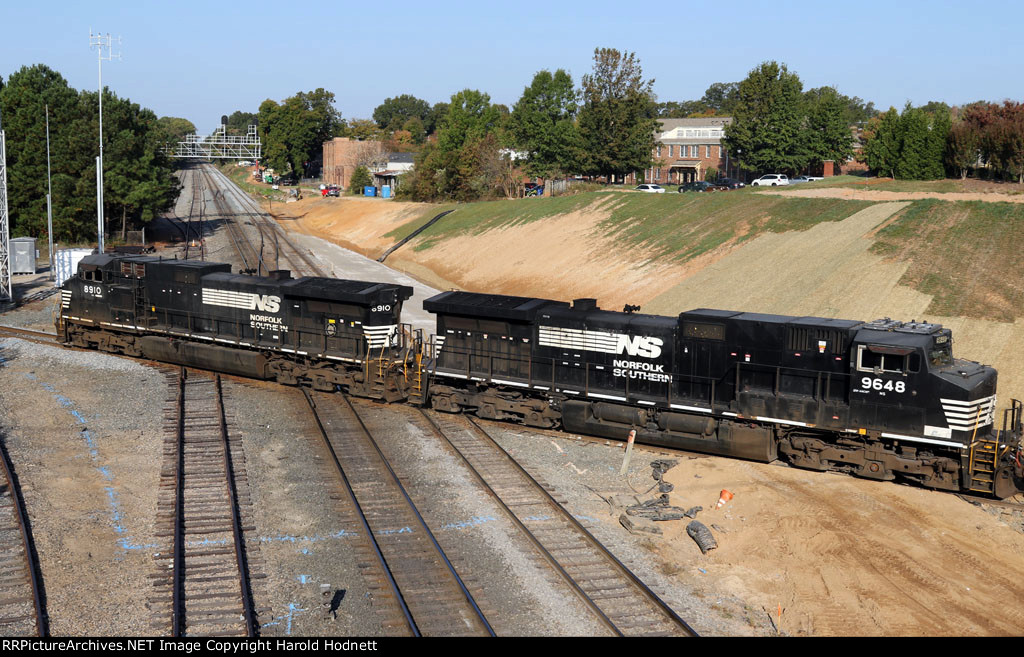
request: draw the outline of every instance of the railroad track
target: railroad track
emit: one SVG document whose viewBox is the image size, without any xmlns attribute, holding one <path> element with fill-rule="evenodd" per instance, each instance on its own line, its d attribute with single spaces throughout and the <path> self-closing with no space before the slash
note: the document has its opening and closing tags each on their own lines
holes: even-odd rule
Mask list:
<svg viewBox="0 0 1024 657">
<path fill-rule="evenodd" d="M 342 393 L 324 394 L 303 390 L 343 487 L 342 498 L 348 501 L 365 544 L 360 549 L 360 554 L 373 554 L 372 559 L 361 558 L 363 571 L 374 591 L 374 605 L 380 610 L 385 631 L 396 634 L 419 636 L 495 636 L 490 624 L 436 540 L 356 411 Z"/>
<path fill-rule="evenodd" d="M 308 251 L 297 246 L 273 219 L 267 216 L 253 199 L 240 190 L 232 181 L 219 171 L 213 168 L 206 169 L 208 179 L 217 190 L 220 197 L 229 203 L 225 217 L 231 217 L 239 214 L 244 217 L 258 230 L 261 243 L 267 253 L 264 257 L 264 263 L 273 263 L 273 269 L 279 269 L 283 262 L 296 276 L 312 276 L 325 277 L 329 275 Z"/>
<path fill-rule="evenodd" d="M 28 636 L 32 634 L 42 637 L 48 636 L 48 621 L 44 606 L 44 593 L 30 528 L 17 485 L 17 481 L 5 446 L 0 446 L 0 476 L 4 477 L 0 483 L 0 632 L 5 636 Z"/>
<path fill-rule="evenodd" d="M 271 269 L 264 254 L 266 246 L 266 236 L 260 225 L 259 218 L 244 210 L 237 210 L 227 199 L 223 187 L 208 165 L 201 165 L 197 175 L 205 181 L 204 187 L 212 192 L 213 215 L 223 219 L 229 240 L 238 255 L 242 272 L 258 275 L 267 275 Z M 257 232 L 256 238 L 251 237 L 245 225 L 251 225 Z"/>
<path fill-rule="evenodd" d="M 10 326 L 6 325 L 0 325 L 0 336 L 14 337 L 42 344 L 47 344 L 57 346 L 62 346 L 58 343 L 56 334 L 36 330 Z"/>
<path fill-rule="evenodd" d="M 488 433 L 468 416 L 443 414 L 420 409 L 420 422 L 414 422 L 434 433 L 461 457 L 513 521 L 527 536 L 562 579 L 612 633 L 621 636 L 696 636 L 694 630 L 609 551 L 551 496 L 548 490 L 527 473 Z"/>
<path fill-rule="evenodd" d="M 199 259 L 205 260 L 205 241 L 203 237 L 203 222 L 206 205 L 205 191 L 206 187 L 203 183 L 203 177 L 198 171 L 190 169 L 192 184 L 192 190 L 188 222 L 185 226 L 185 248 L 184 259 L 189 259 L 193 241 L 192 237 L 194 234 Z"/>
<path fill-rule="evenodd" d="M 165 410 L 165 439 L 158 505 L 157 538 L 164 543 L 156 557 L 157 573 L 151 577 L 156 594 L 148 599 L 156 613 L 152 627 L 173 636 L 256 636 L 259 627 L 250 582 L 262 576 L 250 570 L 260 559 L 244 540 L 244 532 L 253 530 L 241 442 L 229 436 L 220 377 L 204 377 L 180 368 L 177 374 L 167 376 L 171 395 Z"/>
</svg>

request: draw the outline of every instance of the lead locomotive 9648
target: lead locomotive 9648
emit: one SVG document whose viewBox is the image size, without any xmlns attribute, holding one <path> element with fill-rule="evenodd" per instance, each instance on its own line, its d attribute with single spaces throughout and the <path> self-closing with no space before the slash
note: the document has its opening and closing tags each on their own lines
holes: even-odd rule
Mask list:
<svg viewBox="0 0 1024 657">
<path fill-rule="evenodd" d="M 951 331 L 934 323 L 879 320 L 870 322 L 699 309 L 671 317 L 601 310 L 592 298 L 567 302 L 456 291 L 441 293 L 423 303 L 437 318 L 436 334 L 428 339 L 401 322 L 401 308 L 413 288 L 394 284 L 305 277 L 293 280 L 285 270 L 264 278 L 231 274 L 230 265 L 134 256 L 93 255 L 82 260 L 76 276 L 63 283 L 57 329 L 67 344 L 327 390 L 341 389 L 356 396 L 431 406 L 435 409 L 619 439 L 634 431 L 639 442 L 766 462 L 781 458 L 798 467 L 844 471 L 864 478 L 911 481 L 932 488 L 1008 497 L 1022 489 L 1022 403 L 1015 399 L 997 418 L 995 369 L 953 357 Z"/>
</svg>

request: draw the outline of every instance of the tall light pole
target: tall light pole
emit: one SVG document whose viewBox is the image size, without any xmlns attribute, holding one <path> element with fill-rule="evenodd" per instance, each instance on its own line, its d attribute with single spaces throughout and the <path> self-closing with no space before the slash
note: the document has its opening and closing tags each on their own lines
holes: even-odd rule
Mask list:
<svg viewBox="0 0 1024 657">
<path fill-rule="evenodd" d="M 111 53 L 112 43 L 111 35 L 93 35 L 90 29 L 90 47 L 97 47 L 98 57 L 99 85 L 99 156 L 97 160 L 97 214 L 98 236 L 98 253 L 104 253 L 104 222 L 103 199 L 103 141 L 102 118 L 102 97 L 103 93 L 102 78 L 102 60 L 110 61 L 115 58 L 120 59 L 120 52 L 116 55 Z M 108 53 L 104 57 L 104 47 Z M 120 36 L 117 41 L 120 45 Z"/>
<path fill-rule="evenodd" d="M 50 150 L 50 140 L 48 122 L 48 105 L 46 105 L 46 127 L 47 149 L 47 162 L 48 182 L 47 205 L 48 230 L 49 252 L 48 258 L 49 268 L 49 280 L 54 280 L 55 276 L 54 267 L 53 233 L 52 222 L 52 192 L 51 173 Z"/>
</svg>

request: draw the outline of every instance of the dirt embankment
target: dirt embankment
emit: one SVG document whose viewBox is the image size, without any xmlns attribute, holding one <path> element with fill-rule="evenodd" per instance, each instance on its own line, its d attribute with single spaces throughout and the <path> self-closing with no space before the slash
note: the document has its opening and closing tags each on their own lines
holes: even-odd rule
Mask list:
<svg viewBox="0 0 1024 657">
<path fill-rule="evenodd" d="M 720 547 L 703 556 L 685 533 L 685 523 L 664 523 L 664 534 L 650 539 L 667 572 L 685 574 L 706 586 L 698 589 L 711 607 L 723 594 L 745 600 L 751 613 L 769 613 L 787 635 L 1019 635 L 1024 622 L 1021 580 L 1024 575 L 1024 533 L 1019 512 L 986 511 L 946 493 L 729 459 L 685 458 L 665 476 L 675 487 L 670 501 L 684 508 L 700 504 L 706 509 L 697 517 L 714 531 Z M 958 355 L 996 365 L 1000 370 L 1000 400 L 1024 396 L 1024 320 L 1013 324 L 926 315 L 931 297 L 899 284 L 908 264 L 872 254 L 873 235 L 907 203 L 889 202 L 868 207 L 840 222 L 821 223 L 804 232 L 766 233 L 742 243 L 734 241 L 685 264 L 666 264 L 599 232 L 605 213 L 598 206 L 536 222 L 451 238 L 418 252 L 410 244 L 389 257 L 388 262 L 438 286 L 557 298 L 596 297 L 606 309 L 637 302 L 648 312 L 671 314 L 697 306 L 866 319 L 884 316 L 939 321 L 954 328 Z M 284 207 L 299 218 L 281 222 L 376 257 L 393 242 L 381 236 L 425 210 L 422 206 L 358 199 L 316 199 Z M 723 487 L 736 495 L 722 510 L 712 510 Z"/>
</svg>

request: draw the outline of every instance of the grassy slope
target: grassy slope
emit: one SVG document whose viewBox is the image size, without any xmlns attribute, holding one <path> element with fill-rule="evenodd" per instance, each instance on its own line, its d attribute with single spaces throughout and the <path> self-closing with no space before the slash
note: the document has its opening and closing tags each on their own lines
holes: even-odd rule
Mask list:
<svg viewBox="0 0 1024 657">
<path fill-rule="evenodd" d="M 389 237 L 400 240 L 441 211 L 455 208 L 455 211 L 421 234 L 415 244 L 417 250 L 427 249 L 446 238 L 466 234 L 478 234 L 490 229 L 521 224 L 582 210 L 586 208 L 611 214 L 602 224 L 608 235 L 622 241 L 629 246 L 640 246 L 655 253 L 655 257 L 685 261 L 731 240 L 743 241 L 763 232 L 778 232 L 807 229 L 819 222 L 842 220 L 871 203 L 829 199 L 784 198 L 741 190 L 736 192 L 704 194 L 650 194 L 619 192 L 590 192 L 571 196 L 435 206 L 422 216 L 389 233 Z"/>
<path fill-rule="evenodd" d="M 1012 203 L 956 202 L 926 200 L 916 202 L 903 211 L 897 219 L 879 232 L 873 249 L 876 254 L 908 261 L 910 266 L 900 283 L 934 296 L 929 313 L 1008 321 L 1024 315 L 1024 276 L 1021 253 L 1024 242 L 1024 205 Z"/>
</svg>

